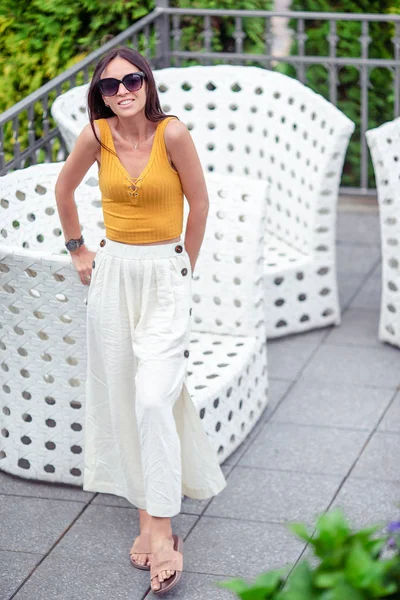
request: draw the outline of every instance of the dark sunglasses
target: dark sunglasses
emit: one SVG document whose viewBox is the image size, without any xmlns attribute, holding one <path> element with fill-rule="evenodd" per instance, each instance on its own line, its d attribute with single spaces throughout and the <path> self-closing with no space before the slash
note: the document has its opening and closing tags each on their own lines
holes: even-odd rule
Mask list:
<svg viewBox="0 0 400 600">
<path fill-rule="evenodd" d="M 129 92 L 136 92 L 141 89 L 145 75 L 143 72 L 139 71 L 125 75 L 122 80 L 117 79 L 112 77 L 108 78 L 100 79 L 97 84 L 100 91 L 102 95 L 107 96 L 111 96 L 116 95 L 119 89 L 121 82 Z"/>
</svg>

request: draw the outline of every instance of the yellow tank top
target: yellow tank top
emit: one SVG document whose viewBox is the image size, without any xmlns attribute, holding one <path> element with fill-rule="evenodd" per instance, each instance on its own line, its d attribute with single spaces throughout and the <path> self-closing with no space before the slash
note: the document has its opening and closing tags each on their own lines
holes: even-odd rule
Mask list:
<svg viewBox="0 0 400 600">
<path fill-rule="evenodd" d="M 101 164 L 99 172 L 99 185 L 102 196 L 102 206 L 106 235 L 111 240 L 129 243 L 146 243 L 163 241 L 177 237 L 182 233 L 183 223 L 183 192 L 179 175 L 170 165 L 164 140 L 164 131 L 167 124 L 173 117 L 169 117 L 158 123 L 150 156 L 146 166 L 138 178 L 131 178 L 115 154 L 101 147 Z M 110 128 L 106 118 L 95 121 L 99 127 L 102 144 L 116 152 Z"/>
</svg>

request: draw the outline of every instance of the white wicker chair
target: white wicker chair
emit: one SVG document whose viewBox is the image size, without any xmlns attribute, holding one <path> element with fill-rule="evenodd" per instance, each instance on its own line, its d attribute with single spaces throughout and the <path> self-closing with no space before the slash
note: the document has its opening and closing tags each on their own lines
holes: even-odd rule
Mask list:
<svg viewBox="0 0 400 600">
<path fill-rule="evenodd" d="M 399 187 L 400 175 L 400 117 L 393 121 L 386 123 L 379 127 L 368 131 L 366 135 L 373 161 L 377 188 L 380 215 L 382 259 L 382 289 L 379 334 L 379 339 L 400 347 L 400 191 Z"/>
<path fill-rule="evenodd" d="M 23 477 L 76 484 L 82 484 L 83 419 L 86 363 L 86 287 L 82 285 L 65 249 L 54 198 L 54 187 L 61 163 L 32 167 L 0 177 L 0 232 L 3 243 L 0 247 L 0 379 L 2 406 L 0 417 L 0 469 Z M 207 181 L 211 202 L 205 238 L 193 278 L 193 313 L 188 378 L 188 387 L 221 462 L 240 444 L 257 421 L 267 402 L 267 374 L 263 287 L 263 232 L 265 228 L 266 183 L 210 174 Z M 89 248 L 95 251 L 104 232 L 96 169 L 90 171 L 77 191 L 76 198 L 83 232 Z"/>
<path fill-rule="evenodd" d="M 296 80 L 278 73 L 255 67 L 218 65 L 169 68 L 154 72 L 163 109 L 178 116 L 190 129 L 205 170 L 264 179 L 271 184 L 267 215 L 265 265 L 266 275 L 265 280 L 267 304 L 267 335 L 271 338 L 340 322 L 335 257 L 336 209 L 341 172 L 347 145 L 355 125 L 331 104 Z M 87 120 L 85 105 L 87 85 L 73 89 L 56 99 L 51 111 L 70 150 Z"/>
</svg>

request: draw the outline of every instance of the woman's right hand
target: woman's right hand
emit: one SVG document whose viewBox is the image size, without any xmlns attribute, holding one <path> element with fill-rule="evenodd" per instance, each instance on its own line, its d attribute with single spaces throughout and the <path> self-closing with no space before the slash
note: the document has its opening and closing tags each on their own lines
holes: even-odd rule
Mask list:
<svg viewBox="0 0 400 600">
<path fill-rule="evenodd" d="M 89 285 L 92 271 L 92 266 L 96 253 L 88 250 L 84 244 L 80 248 L 74 251 L 70 252 L 71 258 L 74 265 L 77 271 L 81 281 L 85 285 Z"/>
</svg>

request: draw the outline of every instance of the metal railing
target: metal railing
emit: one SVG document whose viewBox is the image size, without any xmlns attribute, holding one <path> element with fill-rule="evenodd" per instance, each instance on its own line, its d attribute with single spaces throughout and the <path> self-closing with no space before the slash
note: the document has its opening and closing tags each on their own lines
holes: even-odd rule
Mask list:
<svg viewBox="0 0 400 600">
<path fill-rule="evenodd" d="M 72 87 L 89 81 L 95 65 L 104 53 L 117 46 L 123 44 L 138 48 L 154 67 L 158 66 L 162 51 L 157 24 L 157 20 L 165 18 L 158 8 L 89 55 L 84 59 L 55 78 L 4 112 L 0 116 L 0 176 L 11 170 L 42 162 L 48 162 L 65 159 L 67 152 L 64 142 L 57 127 L 53 124 L 50 113 L 50 107 L 52 102 L 58 95 Z"/>
<path fill-rule="evenodd" d="M 341 105 L 340 93 L 343 87 L 340 77 L 342 69 L 355 69 L 359 76 L 359 97 L 353 107 L 356 113 L 348 116 L 359 121 L 353 142 L 357 147 L 359 167 L 356 184 L 350 188 L 341 188 L 345 192 L 366 194 L 372 191 L 369 182 L 370 166 L 365 134 L 370 127 L 370 95 L 372 70 L 381 69 L 389 74 L 391 84 L 388 102 L 391 108 L 390 119 L 400 115 L 400 15 L 233 10 L 183 9 L 169 7 L 169 0 L 158 0 L 156 9 L 127 30 L 91 54 L 82 61 L 8 110 L 0 116 L 0 175 L 10 170 L 39 161 L 61 159 L 66 155 L 65 147 L 56 127 L 50 127 L 49 109 L 52 98 L 71 86 L 88 81 L 92 69 L 98 58 L 111 48 L 123 44 L 132 45 L 144 53 L 154 68 L 183 65 L 195 62 L 202 64 L 229 63 L 244 65 L 254 64 L 271 69 L 284 69 L 304 83 L 308 83 L 308 71 L 318 65 L 325 71 L 323 90 L 316 89 L 346 113 L 346 104 Z M 391 49 L 387 57 L 371 57 L 372 29 L 378 25 L 391 30 Z M 285 53 L 274 51 L 274 21 L 289 18 L 292 26 L 292 42 Z M 340 48 L 343 25 L 346 21 L 356 23 L 360 33 L 353 41 L 359 44 L 359 56 L 344 56 Z M 309 49 L 309 25 L 319 23 L 324 32 L 322 38 L 325 45 L 325 55 L 311 55 Z M 262 42 L 262 51 L 249 51 L 248 23 L 257 22 Z M 228 47 L 221 50 L 220 30 L 227 31 L 229 24 L 231 39 Z M 11 156 L 5 158 L 4 143 L 6 135 L 13 140 Z M 24 122 L 26 131 L 19 131 L 22 114 L 28 115 Z M 196 35 L 186 35 L 194 30 Z"/>
</svg>

